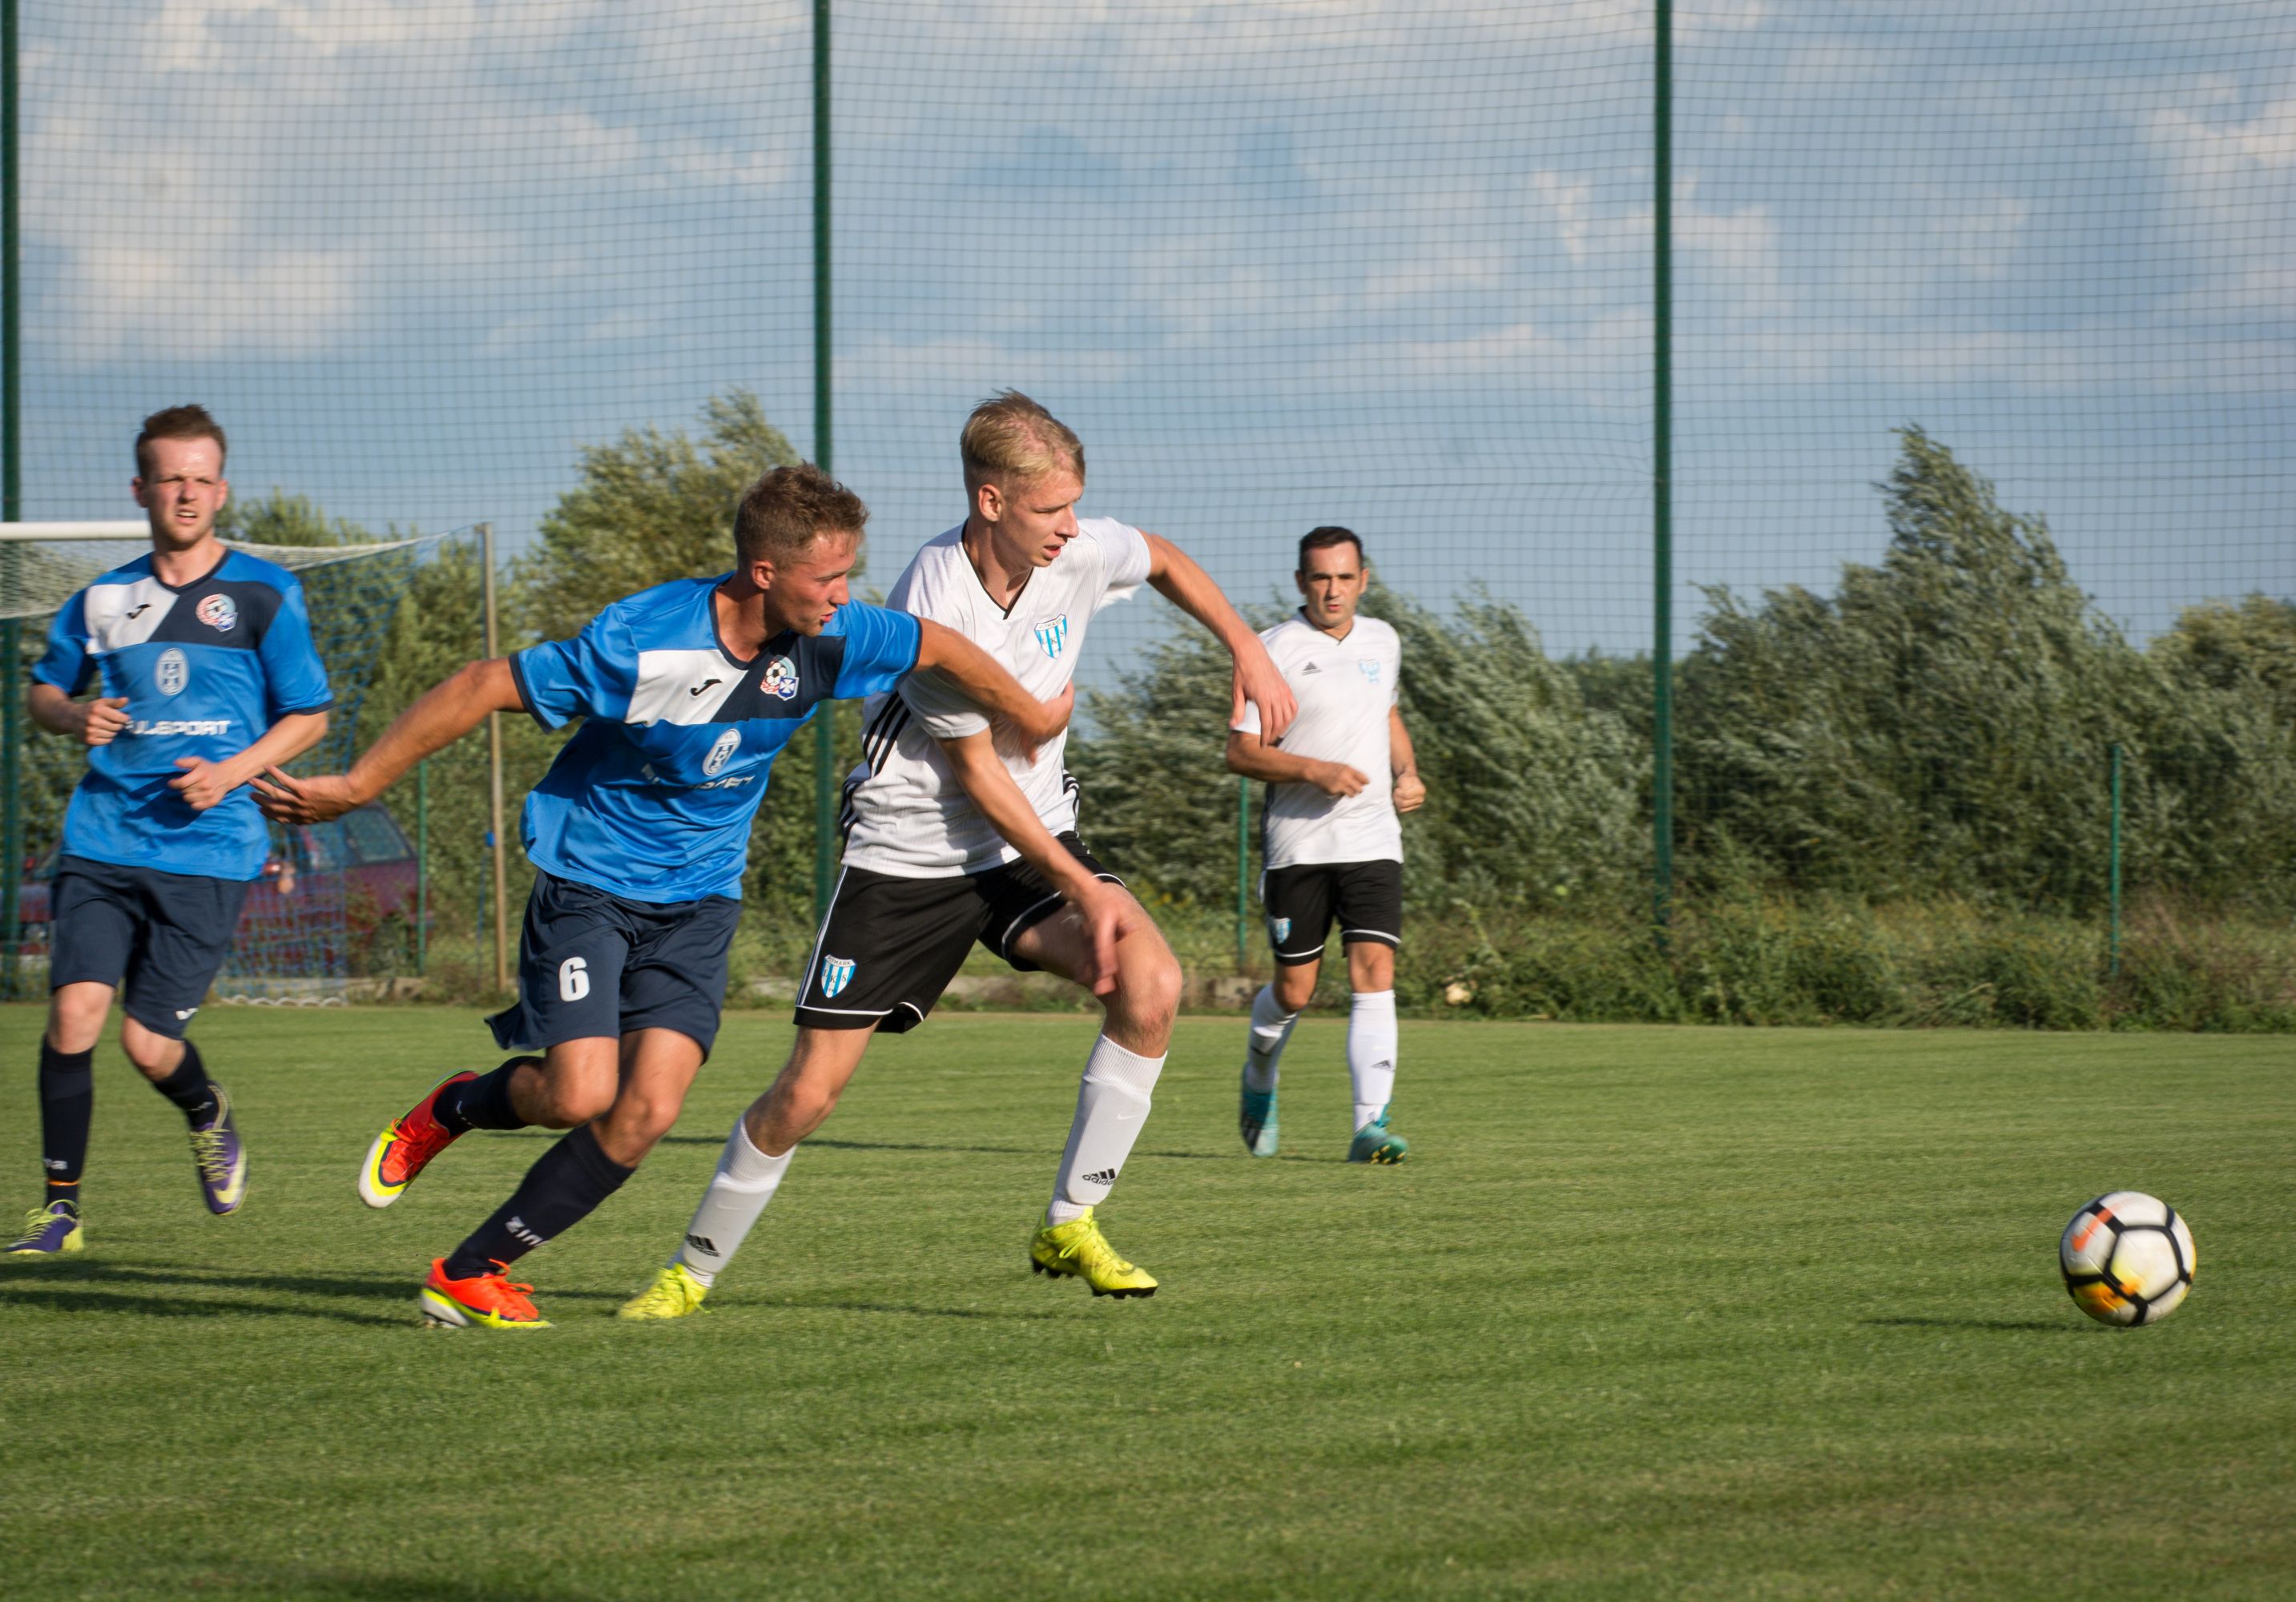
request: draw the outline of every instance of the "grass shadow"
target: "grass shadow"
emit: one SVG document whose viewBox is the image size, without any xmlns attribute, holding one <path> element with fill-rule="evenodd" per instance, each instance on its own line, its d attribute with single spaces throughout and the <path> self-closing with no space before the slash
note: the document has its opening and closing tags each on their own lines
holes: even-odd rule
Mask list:
<svg viewBox="0 0 2296 1602">
<path fill-rule="evenodd" d="M 1052 1312 L 1007 1312 L 851 1301 L 808 1301 L 750 1298 L 726 1304 L 788 1312 L 831 1311 L 988 1321 L 1062 1321 L 1068 1315 Z"/>
<path fill-rule="evenodd" d="M 397 1317 L 340 1308 L 299 1306 L 239 1299 L 175 1298 L 111 1290 L 45 1276 L 34 1283 L 0 1284 L 0 1306 L 26 1305 L 78 1314 L 115 1312 L 154 1318 L 192 1318 L 234 1315 L 257 1315 L 317 1319 L 363 1325 L 412 1328 L 416 1321 L 411 1312 Z"/>
<path fill-rule="evenodd" d="M 1905 1316 L 1861 1320 L 1861 1324 L 1873 1327 L 1948 1329 L 1974 1329 L 1998 1332 L 2079 1332 L 2083 1327 L 2061 1320 L 2021 1320 Z"/>
</svg>

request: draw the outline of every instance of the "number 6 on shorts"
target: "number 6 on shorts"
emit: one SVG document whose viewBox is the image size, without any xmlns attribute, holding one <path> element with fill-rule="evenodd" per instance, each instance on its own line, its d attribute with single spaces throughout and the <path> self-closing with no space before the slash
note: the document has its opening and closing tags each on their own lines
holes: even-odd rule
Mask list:
<svg viewBox="0 0 2296 1602">
<path fill-rule="evenodd" d="M 567 958 L 560 966 L 558 971 L 560 1000 L 570 1002 L 580 1001 L 589 994 L 590 984 L 586 959 L 578 955 Z"/>
</svg>

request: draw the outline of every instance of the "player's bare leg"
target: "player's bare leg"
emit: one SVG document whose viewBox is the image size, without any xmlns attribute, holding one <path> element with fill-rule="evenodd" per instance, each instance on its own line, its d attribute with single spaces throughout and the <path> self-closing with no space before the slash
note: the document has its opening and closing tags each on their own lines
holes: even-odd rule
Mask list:
<svg viewBox="0 0 2296 1602">
<path fill-rule="evenodd" d="M 1164 1062 L 1183 981 L 1180 968 L 1160 932 L 1143 911 L 1115 948 L 1116 985 L 1101 997 L 1106 1017 L 1082 1076 L 1071 1131 L 1056 1176 L 1052 1199 L 1030 1248 L 1031 1267 L 1042 1272 L 1082 1277 L 1096 1295 L 1146 1296 L 1158 1287 L 1154 1279 L 1118 1255 L 1102 1234 L 1093 1210 L 1110 1195 L 1150 1110 L 1152 1091 Z M 1065 907 L 1013 940 L 1014 955 L 1089 987 L 1096 969 L 1091 931 L 1073 907 Z"/>
</svg>

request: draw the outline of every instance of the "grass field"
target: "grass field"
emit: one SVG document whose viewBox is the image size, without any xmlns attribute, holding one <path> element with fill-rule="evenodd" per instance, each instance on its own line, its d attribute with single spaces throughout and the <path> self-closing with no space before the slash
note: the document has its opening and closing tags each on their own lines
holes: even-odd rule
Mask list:
<svg viewBox="0 0 2296 1602">
<path fill-rule="evenodd" d="M 412 1295 L 423 1265 L 498 1202 L 545 1137 L 472 1137 L 387 1214 L 357 1204 L 353 1171 L 374 1130 L 450 1064 L 486 1062 L 475 1013 L 384 1010 L 203 1016 L 202 1049 L 240 1101 L 253 1159 L 248 1206 L 219 1221 L 200 1208 L 177 1116 L 103 1050 L 84 1257 L 0 1269 L 0 1393 L 9 1467 L 4 1591 L 12 1598 L 2288 1598 L 2296 1586 L 2296 1068 L 2286 1040 L 1406 1024 L 1398 1121 L 1416 1155 L 1393 1171 L 1343 1166 L 1347 1089 L 1337 1021 L 1303 1023 L 1287 1058 L 1282 1158 L 1251 1163 L 1233 1134 L 1240 1020 L 1184 1019 L 1152 1123 L 1106 1215 L 1116 1243 L 1164 1280 L 1154 1300 L 1113 1304 L 1028 1275 L 1022 1249 L 1064 1133 L 1089 1023 L 1059 1018 L 949 1017 L 876 1050 L 701 1319 L 649 1328 L 607 1317 L 672 1246 L 733 1115 L 779 1059 L 785 1027 L 737 1014 L 674 1137 L 603 1212 L 524 1264 L 554 1330 L 517 1336 L 417 1329 Z M 2110 1331 L 2080 1318 L 2056 1281 L 2055 1235 L 2080 1201 L 2121 1186 L 2164 1194 L 2194 1222 L 2202 1271 L 2186 1308 L 2157 1329 Z M 36 1011 L 0 1011 L 4 1172 L 25 1206 L 37 1192 Z"/>
</svg>

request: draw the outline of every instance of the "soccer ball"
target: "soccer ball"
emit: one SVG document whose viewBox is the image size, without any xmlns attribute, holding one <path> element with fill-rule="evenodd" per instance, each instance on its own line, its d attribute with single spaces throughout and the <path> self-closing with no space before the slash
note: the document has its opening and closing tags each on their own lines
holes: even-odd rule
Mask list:
<svg viewBox="0 0 2296 1602">
<path fill-rule="evenodd" d="M 2077 1211 L 2060 1240 L 2060 1265 L 2068 1291 L 2082 1311 L 2101 1322 L 2121 1327 L 2158 1323 L 2173 1312 L 2186 1296 L 2194 1279 L 2195 1258 L 2193 1237 L 2184 1220 L 2165 1202 L 2142 1192 L 2122 1191 L 2102 1196 Z"/>
</svg>

